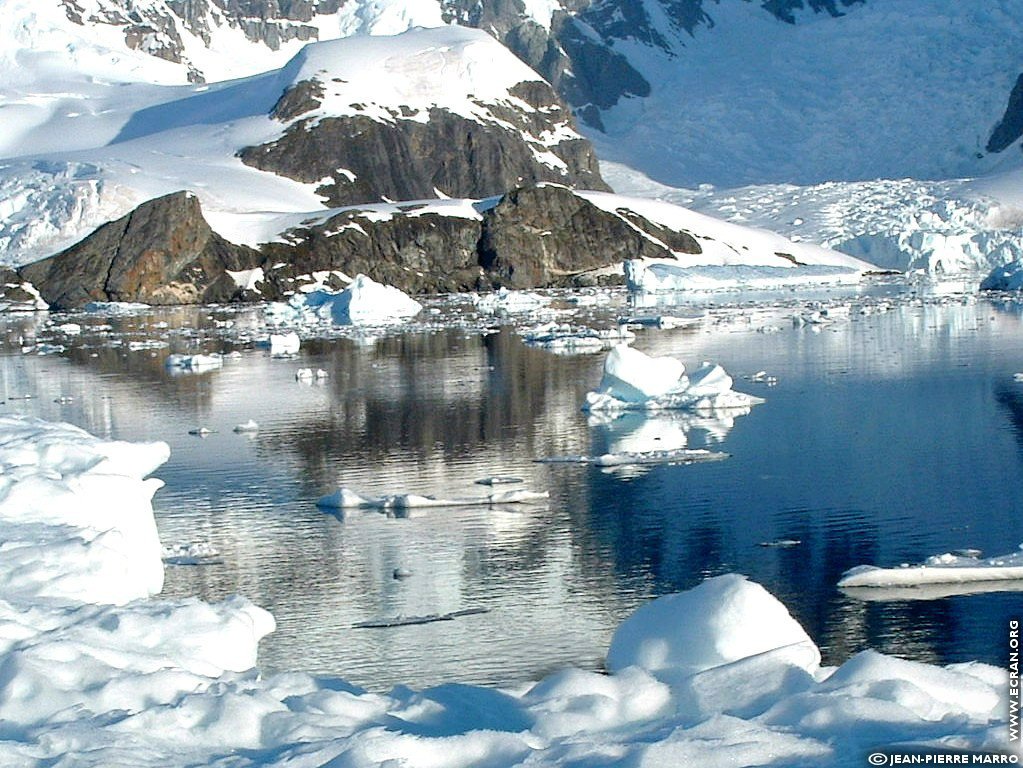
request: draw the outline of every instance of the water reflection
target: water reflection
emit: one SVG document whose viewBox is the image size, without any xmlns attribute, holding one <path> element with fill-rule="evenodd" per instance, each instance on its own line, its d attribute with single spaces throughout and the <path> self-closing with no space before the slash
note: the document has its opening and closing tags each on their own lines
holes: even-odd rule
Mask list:
<svg viewBox="0 0 1023 768">
<path fill-rule="evenodd" d="M 161 534 L 168 544 L 205 540 L 221 551 L 223 564 L 169 569 L 167 593 L 216 599 L 238 591 L 274 611 L 280 626 L 262 648 L 262 663 L 270 670 L 302 668 L 380 689 L 397 682 L 424 685 L 450 680 L 496 683 L 532 679 L 562 664 L 599 667 L 612 630 L 634 606 L 653 595 L 691 587 L 709 575 L 738 570 L 763 583 L 783 600 L 835 664 L 866 646 L 928 661 L 999 660 L 1002 619 L 1020 611 L 1019 595 L 992 594 L 921 601 L 862 602 L 834 587 L 844 570 L 862 563 L 890 565 L 965 546 L 1005 552 L 1023 539 L 1023 488 L 1015 482 L 1023 456 L 1023 388 L 1011 379 L 1023 367 L 1018 306 L 955 300 L 830 313 L 842 318 L 815 330 L 789 322 L 803 299 L 748 308 L 739 301 L 704 307 L 700 328 L 640 329 L 635 345 L 649 354 L 721 362 L 743 389 L 768 401 L 745 413 L 584 415 L 582 397 L 600 378 L 602 356 L 561 357 L 524 346 L 514 328 L 483 334 L 453 327 L 378 337 L 306 341 L 297 359 L 276 359 L 254 345 L 263 328 L 250 311 L 190 309 L 111 318 L 75 317 L 82 331 L 74 337 L 57 330 L 64 319 L 35 316 L 5 320 L 0 375 L 5 411 L 71 421 L 101 435 L 134 440 L 167 439 L 173 458 L 158 474 L 168 484 L 156 497 Z M 315 509 L 314 500 L 343 484 L 368 495 L 408 492 L 449 496 L 478 495 L 477 479 L 500 474 L 518 475 L 533 489 L 551 491 L 550 503 L 538 507 L 437 509 L 402 519 L 370 511 L 334 516 Z M 536 464 L 541 457 L 721 446 L 729 461 L 608 473 L 591 466 Z M 371 630 L 352 625 L 386 616 L 442 613 L 480 607 L 490 611 L 430 625 Z M 232 352 L 219 370 L 173 377 L 162 364 L 167 353 Z M 638 308 L 613 304 L 588 311 L 609 321 Z M 294 380 L 299 367 L 325 370 L 329 377 L 306 385 Z M 59 356 L 21 352 L 41 343 L 67 346 Z M 764 370 L 779 379 L 776 387 L 740 378 Z M 252 418 L 261 428 L 252 436 L 233 434 L 232 428 Z M 759 546 L 782 538 L 801 542 L 787 548 Z M 213 431 L 204 440 L 187 434 L 200 424 Z"/>
</svg>

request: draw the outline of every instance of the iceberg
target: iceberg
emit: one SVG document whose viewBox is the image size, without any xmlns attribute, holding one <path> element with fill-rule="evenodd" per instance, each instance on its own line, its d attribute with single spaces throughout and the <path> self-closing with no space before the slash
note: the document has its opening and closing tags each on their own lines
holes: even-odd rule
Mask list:
<svg viewBox="0 0 1023 768">
<path fill-rule="evenodd" d="M 270 334 L 268 343 L 271 356 L 277 357 L 294 355 L 298 353 L 300 349 L 301 341 L 297 333 L 294 331 L 282 334 Z"/>
<path fill-rule="evenodd" d="M 678 409 L 714 409 L 747 408 L 764 400 L 731 389 L 732 379 L 721 366 L 706 362 L 687 377 L 682 361 L 668 357 L 651 357 L 636 349 L 622 345 L 612 348 L 605 360 L 602 378 L 597 390 L 587 393 L 584 409 L 592 412 L 601 411 Z"/>
<path fill-rule="evenodd" d="M 629 291 L 637 293 L 657 293 L 691 291 L 715 291 L 745 289 L 768 289 L 825 284 L 854 284 L 861 281 L 862 271 L 853 267 L 823 264 L 783 266 L 766 266 L 743 264 L 721 265 L 693 265 L 685 266 L 657 262 L 647 263 L 640 260 L 630 260 L 625 263 L 625 278 Z"/>
<path fill-rule="evenodd" d="M 223 364 L 223 357 L 218 354 L 197 354 L 193 355 L 171 354 L 165 360 L 165 367 L 169 370 L 175 372 L 198 372 L 221 368 Z"/>
<path fill-rule="evenodd" d="M 308 324 L 327 322 L 337 325 L 388 325 L 411 318 L 421 312 L 422 305 L 397 288 L 379 283 L 360 273 L 343 291 L 337 292 L 326 289 L 319 289 L 304 293 L 295 294 L 287 303 L 275 302 L 268 306 L 267 311 L 270 318 L 278 322 Z"/>
</svg>

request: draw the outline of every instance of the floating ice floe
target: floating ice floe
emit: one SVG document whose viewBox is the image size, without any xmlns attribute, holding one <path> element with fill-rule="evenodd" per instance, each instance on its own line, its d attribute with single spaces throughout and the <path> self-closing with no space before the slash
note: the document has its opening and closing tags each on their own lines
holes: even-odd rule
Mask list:
<svg viewBox="0 0 1023 768">
<path fill-rule="evenodd" d="M 223 560 L 220 556 L 220 552 L 212 545 L 206 542 L 197 542 L 163 547 L 163 554 L 162 559 L 164 563 L 169 565 L 192 566 L 222 564 Z"/>
<path fill-rule="evenodd" d="M 613 467 L 639 465 L 678 464 L 688 464 L 723 460 L 729 458 L 729 454 L 705 449 L 670 449 L 668 450 L 654 450 L 638 452 L 629 452 L 609 453 L 596 456 L 578 455 L 555 456 L 534 460 L 540 463 L 562 463 L 587 464 L 602 467 Z"/>
<path fill-rule="evenodd" d="M 764 400 L 731 389 L 732 379 L 720 365 L 704 363 L 687 377 L 682 361 L 668 357 L 651 357 L 640 351 L 620 344 L 610 351 L 605 361 L 602 378 L 597 390 L 587 393 L 584 410 L 597 411 L 679 409 L 712 409 L 747 408 Z"/>
<path fill-rule="evenodd" d="M 276 302 L 267 307 L 267 315 L 271 320 L 284 323 L 315 324 L 327 322 L 337 325 L 386 325 L 406 320 L 420 313 L 423 305 L 398 288 L 379 283 L 360 273 L 343 291 L 337 292 L 324 289 L 295 294 L 287 303 Z"/>
<path fill-rule="evenodd" d="M 250 418 L 245 422 L 239 424 L 234 427 L 233 432 L 242 434 L 258 432 L 259 426 L 257 422 Z"/>
<path fill-rule="evenodd" d="M 980 284 L 980 290 L 1005 291 L 1018 291 L 1023 290 L 1023 260 L 1017 260 L 1006 265 L 997 267 L 990 272 Z"/>
<path fill-rule="evenodd" d="M 946 553 L 929 557 L 923 563 L 914 565 L 906 564 L 891 568 L 863 565 L 855 567 L 845 572 L 838 583 L 839 588 L 858 587 L 912 587 L 925 585 L 1007 581 L 1016 581 L 1018 590 L 1023 591 L 1023 547 L 1021 550 L 1005 555 L 982 559 L 973 552 Z"/>
<path fill-rule="evenodd" d="M 551 322 L 522 332 L 521 337 L 527 346 L 545 349 L 560 354 L 574 354 L 598 352 L 618 344 L 628 344 L 635 340 L 635 334 L 623 326 L 607 329 L 574 328 L 570 325 Z"/>
<path fill-rule="evenodd" d="M 165 360 L 165 366 L 168 370 L 182 372 L 201 372 L 221 368 L 223 364 L 223 357 L 218 354 L 197 354 L 193 355 L 171 354 Z"/>
<path fill-rule="evenodd" d="M 535 293 L 526 291 L 513 291 L 503 287 L 494 292 L 481 295 L 473 294 L 473 301 L 477 311 L 482 313 L 495 314 L 502 313 L 509 314 L 533 312 L 547 307 L 550 303 L 550 299 Z"/>
<path fill-rule="evenodd" d="M 159 541 L 150 498 L 161 483 L 145 477 L 169 457 L 167 445 L 103 442 L 70 425 L 0 418 L 0 537 L 5 543 L 0 568 L 0 664 L 5 673 L 0 715 L 4 728 L 0 763 L 33 766 L 73 763 L 84 768 L 124 764 L 182 768 L 240 759 L 245 765 L 344 765 L 367 768 L 392 761 L 413 767 L 432 765 L 696 765 L 707 768 L 741 765 L 853 766 L 869 751 L 894 752 L 910 744 L 917 749 L 1004 752 L 1008 737 L 1008 672 L 979 662 L 941 667 L 863 651 L 836 668 L 822 667 L 817 647 L 781 603 L 763 588 L 739 575 L 718 576 L 687 592 L 645 603 L 615 631 L 603 672 L 564 668 L 531 685 L 505 689 L 450 684 L 415 692 L 401 686 L 386 694 L 364 692 L 337 679 L 325 680 L 299 672 L 264 677 L 255 668 L 259 639 L 274 629 L 273 617 L 239 596 L 214 605 L 193 599 L 151 600 L 162 587 L 164 550 Z M 481 609 L 385 618 L 363 624 L 387 629 L 415 622 L 459 619 Z"/>
<path fill-rule="evenodd" d="M 625 317 L 618 320 L 620 325 L 639 327 L 651 327 L 666 330 L 696 327 L 705 321 L 705 316 L 701 313 L 700 315 L 686 316 L 669 315 L 635 316 Z"/>
<path fill-rule="evenodd" d="M 686 266 L 662 263 L 648 263 L 638 260 L 630 260 L 625 263 L 626 282 L 630 291 L 641 293 L 658 293 L 688 291 L 716 291 L 742 289 L 770 289 L 805 285 L 858 283 L 861 279 L 861 271 L 848 267 L 828 265 L 804 265 L 787 267 L 743 265 L 700 265 Z"/>
<path fill-rule="evenodd" d="M 373 509 L 382 510 L 466 506 L 479 506 L 534 502 L 549 499 L 549 492 L 535 492 L 522 489 L 494 492 L 480 497 L 442 498 L 412 494 L 400 494 L 371 497 L 364 496 L 348 488 L 342 487 L 335 492 L 321 498 L 316 502 L 317 506 L 334 509 Z"/>
<path fill-rule="evenodd" d="M 83 311 L 91 313 L 118 315 L 116 314 L 130 314 L 151 309 L 151 305 L 135 302 L 109 302 L 93 301 L 84 305 Z"/>
<path fill-rule="evenodd" d="M 297 333 L 292 332 L 281 334 L 269 334 L 269 348 L 271 356 L 287 356 L 296 354 L 300 351 L 301 340 Z"/>
</svg>

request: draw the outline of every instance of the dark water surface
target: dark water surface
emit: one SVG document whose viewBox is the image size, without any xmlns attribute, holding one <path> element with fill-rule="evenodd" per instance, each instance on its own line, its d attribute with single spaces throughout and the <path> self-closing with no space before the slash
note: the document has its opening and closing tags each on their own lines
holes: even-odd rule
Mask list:
<svg viewBox="0 0 1023 768">
<path fill-rule="evenodd" d="M 599 667 L 615 626 L 650 596 L 687 589 L 709 575 L 740 571 L 763 584 L 783 601 L 821 647 L 828 664 L 868 647 L 927 662 L 1005 661 L 1005 622 L 1023 613 L 1021 593 L 1006 592 L 922 600 L 864 601 L 835 589 L 841 572 L 860 563 L 892 565 L 967 546 L 996 556 L 1023 543 L 1023 385 L 1012 377 L 1023 369 L 1023 316 L 1018 305 L 958 298 L 950 301 L 899 301 L 887 312 L 843 315 L 828 325 L 793 327 L 790 309 L 710 307 L 707 320 L 695 329 L 640 330 L 634 346 L 648 353 L 721 363 L 736 378 L 736 388 L 767 399 L 749 413 L 588 419 L 579 406 L 599 379 L 604 355 L 561 356 L 525 346 L 511 326 L 487 335 L 454 326 L 372 338 L 305 341 L 297 359 L 274 359 L 251 343 L 260 330 L 255 313 L 190 309 L 119 318 L 84 316 L 5 320 L 6 349 L 0 360 L 0 413 L 26 413 L 70 421 L 104 437 L 167 441 L 173 448 L 155 504 L 164 544 L 208 542 L 221 552 L 223 564 L 168 568 L 165 595 L 219 599 L 238 591 L 275 613 L 279 629 L 261 647 L 261 666 L 268 671 L 297 669 L 341 677 L 372 689 L 453 681 L 506 684 L 535 679 L 560 666 Z M 530 505 L 428 509 L 400 518 L 369 511 L 328 515 L 314 501 L 343 484 L 368 496 L 408 492 L 460 498 L 488 492 L 474 480 L 495 475 L 518 475 L 530 489 L 550 491 L 549 502 Z M 728 451 L 730 459 L 718 463 L 607 470 L 590 466 L 534 463 L 537 458 L 685 445 Z M 211 373 L 172 375 L 162 364 L 169 351 L 240 350 Z M 452 621 L 385 629 L 353 629 L 359 621 L 486 608 Z M 322 368 L 330 377 L 307 385 L 294 379 L 299 367 Z M 39 341 L 61 342 L 67 350 L 47 355 L 19 351 Z M 53 326 L 71 320 L 84 326 L 78 337 L 57 332 Z M 231 430 L 251 417 L 261 426 L 251 438 Z M 775 386 L 742 379 L 760 370 L 778 378 Z M 129 348 L 146 339 L 166 341 L 166 349 Z M 614 305 L 600 308 L 608 317 L 637 310 Z M 187 433 L 201 425 L 216 431 L 202 439 Z"/>
</svg>

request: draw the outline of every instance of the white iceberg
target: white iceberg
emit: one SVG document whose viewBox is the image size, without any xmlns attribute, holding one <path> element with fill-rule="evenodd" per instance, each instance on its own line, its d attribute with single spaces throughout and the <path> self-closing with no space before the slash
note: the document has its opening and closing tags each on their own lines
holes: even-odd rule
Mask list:
<svg viewBox="0 0 1023 768">
<path fill-rule="evenodd" d="M 714 409 L 747 408 L 764 400 L 731 389 L 732 379 L 719 365 L 705 362 L 688 377 L 681 361 L 668 357 L 651 357 L 634 348 L 618 345 L 610 351 L 605 361 L 602 378 L 597 390 L 587 393 L 584 410 L 603 411 L 677 409 Z"/>
<path fill-rule="evenodd" d="M 197 354 L 193 355 L 171 354 L 165 360 L 165 366 L 168 370 L 183 372 L 198 372 L 221 368 L 223 364 L 223 357 L 218 354 Z"/>
<path fill-rule="evenodd" d="M 376 282 L 365 275 L 359 273 L 344 290 L 337 292 L 323 289 L 297 294 L 291 298 L 287 304 L 275 303 L 268 308 L 270 315 L 280 320 L 305 324 L 327 322 L 337 325 L 387 325 L 414 317 L 422 311 L 422 305 L 398 288 Z"/>
<path fill-rule="evenodd" d="M 1023 549 L 1009 554 L 982 559 L 973 553 L 946 553 L 929 557 L 922 563 L 914 565 L 906 564 L 888 568 L 866 565 L 857 566 L 845 572 L 838 583 L 839 588 L 860 587 L 914 587 L 924 585 L 1019 581 L 1018 588 L 1023 592 Z"/>
<path fill-rule="evenodd" d="M 332 509 L 356 509 L 399 510 L 438 507 L 469 506 L 479 506 L 536 502 L 549 499 L 549 492 L 535 492 L 524 489 L 497 491 L 481 496 L 473 497 L 447 498 L 414 494 L 397 494 L 374 497 L 364 496 L 346 487 L 342 487 L 333 493 L 322 497 L 316 502 L 317 506 Z"/>
<path fill-rule="evenodd" d="M 299 353 L 301 342 L 300 338 L 296 332 L 292 331 L 281 334 L 275 334 L 271 333 L 269 336 L 269 346 L 270 354 L 276 357 L 293 355 Z"/>
<path fill-rule="evenodd" d="M 823 284 L 854 284 L 860 282 L 863 271 L 851 267 L 825 264 L 778 266 L 767 266 L 743 264 L 721 265 L 683 265 L 655 262 L 649 263 L 638 260 L 630 260 L 625 263 L 626 284 L 631 292 L 652 293 L 736 290 L 741 289 L 770 289 Z"/>
</svg>

